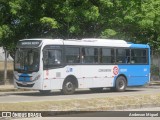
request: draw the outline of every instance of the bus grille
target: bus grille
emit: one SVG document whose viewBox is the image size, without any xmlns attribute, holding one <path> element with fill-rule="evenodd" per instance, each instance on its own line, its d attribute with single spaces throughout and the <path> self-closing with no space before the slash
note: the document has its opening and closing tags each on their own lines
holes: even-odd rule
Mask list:
<svg viewBox="0 0 160 120">
<path fill-rule="evenodd" d="M 26 85 L 19 83 L 16 82 L 17 86 L 22 87 L 33 87 L 34 83 L 32 84 L 26 84 Z"/>
</svg>

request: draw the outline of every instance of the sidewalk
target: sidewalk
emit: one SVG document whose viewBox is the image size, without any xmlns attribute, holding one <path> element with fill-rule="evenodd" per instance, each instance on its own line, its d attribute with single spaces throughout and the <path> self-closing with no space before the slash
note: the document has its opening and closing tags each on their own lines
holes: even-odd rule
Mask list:
<svg viewBox="0 0 160 120">
<path fill-rule="evenodd" d="M 160 80 L 156 81 L 152 81 L 148 84 L 151 85 L 149 86 L 156 85 L 160 86 Z"/>
<path fill-rule="evenodd" d="M 7 92 L 12 91 L 16 91 L 16 88 L 14 88 L 14 85 L 0 85 L 0 92 Z"/>
</svg>

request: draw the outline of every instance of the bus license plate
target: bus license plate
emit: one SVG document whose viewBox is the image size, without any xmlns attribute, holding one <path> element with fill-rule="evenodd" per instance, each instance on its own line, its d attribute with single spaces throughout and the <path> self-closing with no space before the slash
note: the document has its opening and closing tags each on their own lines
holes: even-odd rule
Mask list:
<svg viewBox="0 0 160 120">
<path fill-rule="evenodd" d="M 22 82 L 23 85 L 27 85 L 27 83 L 26 82 Z"/>
</svg>

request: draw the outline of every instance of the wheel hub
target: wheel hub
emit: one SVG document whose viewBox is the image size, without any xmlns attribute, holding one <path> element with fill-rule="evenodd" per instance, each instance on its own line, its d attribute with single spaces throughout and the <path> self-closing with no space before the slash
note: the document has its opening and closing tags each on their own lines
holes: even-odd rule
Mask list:
<svg viewBox="0 0 160 120">
<path fill-rule="evenodd" d="M 123 84 L 125 84 L 123 80 L 122 79 L 119 83 L 119 87 L 120 89 L 124 89 L 125 85 Z"/>
<path fill-rule="evenodd" d="M 70 82 L 68 82 L 65 87 L 66 87 L 67 90 L 70 91 L 73 89 L 73 84 Z"/>
</svg>

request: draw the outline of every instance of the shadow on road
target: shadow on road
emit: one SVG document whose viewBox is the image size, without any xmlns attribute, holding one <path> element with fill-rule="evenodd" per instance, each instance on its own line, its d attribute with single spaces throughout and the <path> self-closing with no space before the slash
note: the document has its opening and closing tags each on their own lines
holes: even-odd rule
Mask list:
<svg viewBox="0 0 160 120">
<path fill-rule="evenodd" d="M 43 94 L 38 91 L 23 91 L 25 92 L 10 93 L 7 95 L 12 95 L 27 96 L 62 96 L 63 94 L 59 91 L 53 91 L 47 94 Z M 89 90 L 78 90 L 72 95 L 82 95 L 85 94 L 83 95 L 88 94 L 105 94 L 103 93 L 114 94 L 121 93 L 123 92 L 114 92 L 109 90 L 111 89 L 106 89 L 101 92 L 93 92 Z M 123 93 L 134 92 L 145 91 L 141 89 L 128 89 L 124 92 Z M 67 96 L 69 96 L 68 94 Z"/>
</svg>

